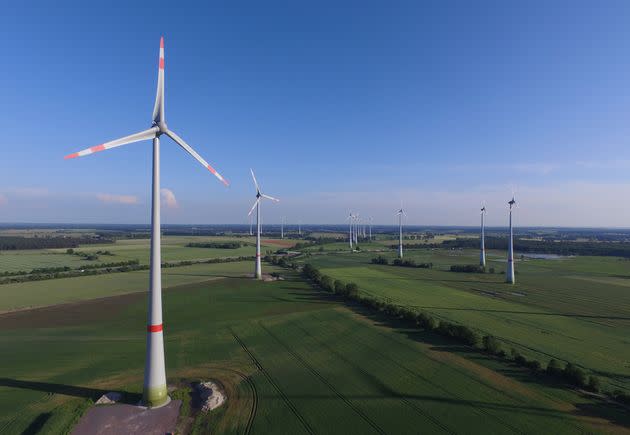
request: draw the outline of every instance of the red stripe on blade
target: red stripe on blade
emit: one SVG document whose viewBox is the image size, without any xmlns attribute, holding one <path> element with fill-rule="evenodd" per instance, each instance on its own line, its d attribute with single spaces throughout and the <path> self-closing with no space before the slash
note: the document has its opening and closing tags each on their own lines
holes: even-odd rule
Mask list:
<svg viewBox="0 0 630 435">
<path fill-rule="evenodd" d="M 158 324 L 160 325 L 148 325 L 147 327 L 147 331 L 152 333 L 159 332 L 163 331 L 163 324 Z"/>
<path fill-rule="evenodd" d="M 160 58 L 159 61 L 159 69 L 163 70 L 164 68 L 164 58 Z"/>
<path fill-rule="evenodd" d="M 164 39 L 165 38 L 161 37 L 160 42 L 160 48 L 164 48 Z"/>
<path fill-rule="evenodd" d="M 92 152 L 96 152 L 101 151 L 105 149 L 104 145 L 101 144 L 101 145 L 94 146 L 90 148 L 91 153 Z"/>
<path fill-rule="evenodd" d="M 74 158 L 79 157 L 79 153 L 74 153 L 70 154 L 64 157 L 64 159 L 70 159 Z"/>
</svg>

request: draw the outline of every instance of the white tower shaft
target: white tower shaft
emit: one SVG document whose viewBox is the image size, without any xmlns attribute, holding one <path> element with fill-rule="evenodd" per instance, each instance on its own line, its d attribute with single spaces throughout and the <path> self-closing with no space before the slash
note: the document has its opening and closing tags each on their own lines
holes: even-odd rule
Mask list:
<svg viewBox="0 0 630 435">
<path fill-rule="evenodd" d="M 149 306 L 147 333 L 147 341 L 143 393 L 143 401 L 146 405 L 154 407 L 163 405 L 169 402 L 166 383 L 163 335 L 161 281 L 161 235 L 160 212 L 160 144 L 159 137 L 154 137 L 153 143 L 152 201 L 150 271 Z"/>
<path fill-rule="evenodd" d="M 512 210 L 510 207 L 509 216 L 509 229 L 508 252 L 507 263 L 506 278 L 506 282 L 513 284 L 515 283 L 515 274 L 513 258 L 513 238 L 512 215 Z"/>
<path fill-rule="evenodd" d="M 480 245 L 480 266 L 485 268 L 486 266 L 485 242 L 485 225 L 484 218 L 485 212 L 482 211 L 481 216 L 481 231 L 480 240 L 481 238 Z"/>
<path fill-rule="evenodd" d="M 261 242 L 260 238 L 261 234 L 261 220 L 260 222 L 261 214 L 260 209 L 262 201 L 261 197 L 256 206 L 256 218 L 257 226 L 256 249 L 255 275 L 255 279 L 262 279 L 261 262 Z"/>
<path fill-rule="evenodd" d="M 398 254 L 399 258 L 403 259 L 403 246 L 402 227 L 402 209 L 399 215 L 399 245 Z"/>
</svg>

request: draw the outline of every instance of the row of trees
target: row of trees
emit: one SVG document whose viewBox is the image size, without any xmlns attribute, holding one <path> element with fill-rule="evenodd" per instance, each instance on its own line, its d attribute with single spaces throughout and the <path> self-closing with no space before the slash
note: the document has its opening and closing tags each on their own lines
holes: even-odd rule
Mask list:
<svg viewBox="0 0 630 435">
<path fill-rule="evenodd" d="M 115 243 L 115 240 L 106 238 L 82 236 L 83 237 L 32 237 L 10 236 L 0 236 L 0 251 L 7 250 L 20 250 L 43 249 L 75 248 L 80 245 L 91 244 L 104 244 Z"/>
<path fill-rule="evenodd" d="M 196 243 L 192 242 L 187 244 L 186 247 L 199 248 L 205 248 L 228 249 L 235 249 L 249 245 L 242 242 L 231 241 L 233 242 L 210 242 Z"/>
<path fill-rule="evenodd" d="M 396 266 L 402 267 L 421 268 L 433 268 L 433 263 L 417 263 L 412 259 L 403 259 L 397 258 L 392 261 L 391 265 Z M 375 264 L 384 265 L 390 265 L 389 261 L 386 257 L 379 255 L 378 257 L 372 258 L 371 263 Z"/>
<path fill-rule="evenodd" d="M 404 307 L 376 297 L 360 294 L 359 289 L 356 283 L 350 283 L 346 284 L 321 273 L 317 268 L 307 263 L 302 267 L 302 275 L 314 285 L 324 290 L 339 294 L 352 301 L 404 323 L 409 327 L 416 327 L 433 332 L 466 345 L 474 347 L 487 353 L 515 364 L 530 369 L 536 376 L 546 376 L 555 380 L 577 387 L 597 392 L 601 391 L 601 381 L 597 376 L 588 374 L 580 367 L 570 362 L 561 363 L 553 358 L 544 368 L 540 361 L 533 359 L 528 359 L 512 347 L 509 352 L 504 350 L 501 342 L 495 337 L 491 335 L 481 335 L 470 327 L 436 318 L 429 314 L 411 307 Z M 619 390 L 607 393 L 611 398 L 630 404 L 630 396 Z M 290 267 L 298 268 L 293 262 Z"/>
<path fill-rule="evenodd" d="M 485 271 L 484 267 L 479 265 L 451 265 L 450 267 L 450 271 L 452 272 L 465 273 L 484 273 Z"/>
<path fill-rule="evenodd" d="M 138 260 L 131 260 L 123 262 L 88 265 L 74 269 L 66 267 L 35 269 L 36 273 L 29 274 L 22 271 L 20 276 L 10 275 L 4 279 L 0 279 L 0 285 L 6 284 L 64 278 L 69 278 L 81 276 L 126 272 L 149 269 L 149 265 L 141 265 Z M 250 256 L 233 257 L 217 258 L 201 260 L 188 260 L 177 262 L 168 262 L 160 264 L 162 268 L 168 268 L 186 266 L 196 264 L 207 264 L 233 262 L 253 260 L 256 257 Z M 2 276 L 8 276 L 3 274 Z"/>
</svg>

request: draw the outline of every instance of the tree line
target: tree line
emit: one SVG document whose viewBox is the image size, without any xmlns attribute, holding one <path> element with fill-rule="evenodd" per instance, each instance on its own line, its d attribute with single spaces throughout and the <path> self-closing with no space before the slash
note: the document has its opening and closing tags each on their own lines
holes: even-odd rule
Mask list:
<svg viewBox="0 0 630 435">
<path fill-rule="evenodd" d="M 80 245 L 91 244 L 108 244 L 115 243 L 114 239 L 87 237 L 88 236 L 74 237 L 32 237 L 10 236 L 0 236 L 0 251 L 7 250 L 21 250 L 44 249 L 71 248 L 75 248 Z"/>
<path fill-rule="evenodd" d="M 341 296 L 348 300 L 359 304 L 371 310 L 382 314 L 402 323 L 407 327 L 415 327 L 438 334 L 491 355 L 495 357 L 528 369 L 536 376 L 546 377 L 570 386 L 589 390 L 595 392 L 602 391 L 601 381 L 599 377 L 588 373 L 579 366 L 571 362 L 561 362 L 555 359 L 550 360 L 544 368 L 540 361 L 533 359 L 528 359 L 513 347 L 508 350 L 504 349 L 500 340 L 491 335 L 480 335 L 477 331 L 470 327 L 441 319 L 437 319 L 428 313 L 418 310 L 413 307 L 405 307 L 371 295 L 361 294 L 358 286 L 355 282 L 345 283 L 322 273 L 310 263 L 305 263 L 301 269 L 301 275 L 315 287 Z M 626 404 L 630 404 L 630 395 L 620 390 L 603 392 L 610 398 Z M 300 270 L 300 265 L 288 259 L 283 258 L 273 263 L 296 270 Z"/>
</svg>

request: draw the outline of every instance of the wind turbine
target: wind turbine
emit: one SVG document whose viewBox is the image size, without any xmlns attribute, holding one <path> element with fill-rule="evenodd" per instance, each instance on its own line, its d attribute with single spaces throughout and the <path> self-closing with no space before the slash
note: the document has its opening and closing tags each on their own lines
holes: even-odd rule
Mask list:
<svg viewBox="0 0 630 435">
<path fill-rule="evenodd" d="M 360 219 L 358 214 L 357 214 L 353 216 L 353 229 L 354 241 L 355 245 L 358 245 L 358 225 L 359 219 Z"/>
<path fill-rule="evenodd" d="M 372 238 L 372 231 L 373 217 L 370 217 L 369 220 L 369 239 L 371 242 Z"/>
<path fill-rule="evenodd" d="M 256 253 L 255 276 L 256 279 L 262 279 L 261 262 L 261 248 L 260 244 L 261 226 L 261 214 L 260 207 L 263 199 L 267 199 L 271 200 L 275 202 L 279 202 L 279 199 L 277 199 L 268 195 L 261 193 L 260 188 L 257 182 L 256 178 L 252 169 L 250 169 L 251 174 L 255 185 L 256 191 L 256 199 L 253 205 L 248 214 L 251 215 L 255 208 L 256 210 L 256 221 L 257 225 L 256 242 Z"/>
<path fill-rule="evenodd" d="M 484 220 L 486 212 L 486 208 L 484 203 L 480 211 L 481 218 L 480 249 L 480 266 L 484 268 L 486 267 L 485 241 L 485 224 Z"/>
<path fill-rule="evenodd" d="M 349 242 L 350 250 L 353 251 L 353 219 L 354 217 L 351 211 L 346 219 L 347 220 L 349 221 Z"/>
<path fill-rule="evenodd" d="M 284 224 L 285 218 L 283 215 L 281 218 L 281 239 L 285 238 L 284 237 Z"/>
<path fill-rule="evenodd" d="M 512 216 L 512 210 L 516 202 L 513 195 L 513 198 L 508 202 L 509 206 L 509 230 L 508 253 L 507 259 L 506 282 L 514 285 L 515 281 L 515 275 L 513 257 L 513 239 Z"/>
<path fill-rule="evenodd" d="M 157 89 L 153 112 L 151 128 L 68 155 L 64 159 L 69 159 L 88 155 L 101 151 L 144 140 L 153 139 L 152 194 L 150 275 L 149 302 L 145 369 L 143 391 L 143 403 L 151 407 L 162 406 L 169 402 L 167 390 L 165 371 L 162 314 L 161 285 L 160 195 L 160 136 L 165 134 L 192 156 L 227 186 L 228 182 L 192 148 L 174 132 L 167 127 L 165 116 L 164 93 L 164 41 L 162 36 L 160 40 Z"/>
<path fill-rule="evenodd" d="M 402 205 L 402 201 L 401 203 L 401 207 L 396 214 L 398 216 L 399 220 L 399 240 L 398 257 L 402 259 L 403 257 L 403 247 L 402 228 L 402 221 L 403 215 L 406 216 L 406 214 L 403 209 Z"/>
</svg>

